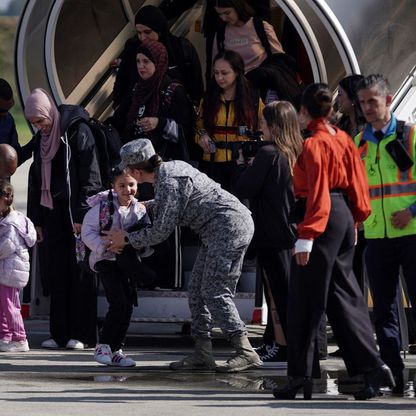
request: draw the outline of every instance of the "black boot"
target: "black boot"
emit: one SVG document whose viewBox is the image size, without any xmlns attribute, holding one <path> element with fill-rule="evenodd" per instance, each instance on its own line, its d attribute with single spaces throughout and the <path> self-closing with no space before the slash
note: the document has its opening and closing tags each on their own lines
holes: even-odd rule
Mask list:
<svg viewBox="0 0 416 416">
<path fill-rule="evenodd" d="M 391 371 L 389 367 L 384 363 L 383 365 L 364 374 L 365 384 L 364 388 L 358 392 L 354 393 L 354 398 L 357 400 L 366 400 L 378 396 L 380 388 L 384 386 L 394 388 L 396 385 Z"/>
<path fill-rule="evenodd" d="M 300 377 L 294 377 L 288 376 L 288 384 L 281 388 L 274 389 L 272 392 L 276 399 L 287 400 L 295 399 L 297 392 L 303 387 L 303 394 L 304 400 L 310 400 L 312 397 L 312 379 L 305 377 L 306 378 Z"/>
</svg>

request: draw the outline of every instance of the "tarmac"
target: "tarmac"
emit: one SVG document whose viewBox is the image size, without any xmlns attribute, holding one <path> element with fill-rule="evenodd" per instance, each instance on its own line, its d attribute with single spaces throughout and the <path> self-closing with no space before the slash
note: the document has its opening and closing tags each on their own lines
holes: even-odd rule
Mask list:
<svg viewBox="0 0 416 416">
<path fill-rule="evenodd" d="M 384 391 L 382 396 L 366 401 L 355 401 L 350 393 L 362 387 L 362 378 L 348 378 L 342 358 L 330 358 L 321 362 L 322 377 L 314 383 L 313 400 L 277 401 L 271 394 L 272 389 L 285 384 L 286 368 L 285 363 L 234 374 L 173 372 L 169 368 L 169 363 L 177 360 L 192 351 L 192 339 L 182 332 L 182 324 L 143 323 L 133 322 L 129 330 L 124 351 L 136 361 L 137 366 L 133 368 L 119 368 L 102 366 L 93 360 L 93 348 L 77 351 L 63 349 L 47 350 L 40 348 L 41 341 L 48 338 L 49 324 L 47 319 L 25 319 L 25 325 L 31 350 L 26 353 L 0 353 L 0 416 L 61 416 L 86 414 L 91 415 L 127 416 L 131 415 L 214 416 L 226 415 L 237 416 L 296 416 L 300 415 L 315 416 L 337 415 L 348 416 L 369 415 L 386 416 L 397 415 L 404 416 L 416 414 L 415 380 L 416 374 L 416 355 L 407 355 L 405 359 L 407 388 L 404 397 L 393 397 L 388 390 Z M 26 207 L 27 173 L 30 162 L 26 162 L 13 176 L 12 181 L 16 188 L 15 199 L 18 209 L 24 212 Z M 213 343 L 216 361 L 219 365 L 233 353 L 219 331 L 215 331 Z M 249 337 L 254 346 L 260 345 L 264 326 L 248 325 Z M 334 351 L 337 347 L 331 342 L 327 351 Z"/>
<path fill-rule="evenodd" d="M 133 368 L 119 368 L 103 366 L 93 361 L 93 348 L 77 351 L 40 349 L 40 343 L 48 337 L 48 320 L 26 319 L 25 324 L 31 350 L 26 353 L 0 353 L 0 416 L 30 415 L 37 416 L 86 414 L 91 415 L 169 415 L 216 416 L 220 413 L 239 416 L 272 415 L 360 415 L 364 414 L 391 415 L 416 415 L 416 403 L 414 385 L 416 374 L 416 355 L 406 355 L 406 368 L 407 390 L 404 397 L 394 397 L 387 391 L 380 397 L 367 401 L 355 401 L 350 394 L 363 384 L 360 378 L 350 379 L 347 374 L 342 359 L 330 358 L 321 362 L 322 378 L 314 384 L 313 400 L 278 401 L 273 398 L 270 390 L 285 383 L 286 363 L 280 363 L 272 368 L 264 367 L 235 374 L 175 372 L 168 368 L 169 363 L 181 358 L 192 350 L 192 342 L 189 335 L 184 335 L 179 324 L 152 324 L 132 323 L 126 341 L 125 352 L 136 361 L 137 366 Z M 233 353 L 219 331 L 214 332 L 214 351 L 218 365 Z M 253 345 L 260 345 L 264 327 L 248 325 L 249 337 Z M 331 343 L 328 351 L 332 351 L 337 347 Z"/>
</svg>

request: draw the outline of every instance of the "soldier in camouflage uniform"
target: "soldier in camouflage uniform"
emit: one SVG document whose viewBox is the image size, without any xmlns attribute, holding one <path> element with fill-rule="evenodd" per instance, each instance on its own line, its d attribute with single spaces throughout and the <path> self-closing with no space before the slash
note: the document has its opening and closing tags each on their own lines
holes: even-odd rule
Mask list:
<svg viewBox="0 0 416 416">
<path fill-rule="evenodd" d="M 128 243 L 137 248 L 160 243 L 170 235 L 176 226 L 184 226 L 189 227 L 200 236 L 201 244 L 189 283 L 189 304 L 193 320 L 192 325 L 192 334 L 195 340 L 195 349 L 194 353 L 178 362 L 171 363 L 170 368 L 176 370 L 214 370 L 225 372 L 234 372 L 261 365 L 261 361 L 249 342 L 245 325 L 241 320 L 233 300 L 240 275 L 245 252 L 253 235 L 254 227 L 250 212 L 237 198 L 225 191 L 215 182 L 185 162 L 179 161 L 162 162 L 156 154 L 150 141 L 146 139 L 138 139 L 128 143 L 121 148 L 122 168 L 128 168 L 130 173 L 140 183 L 147 182 L 154 183 L 155 199 L 146 203 L 146 207 L 153 220 L 152 226 L 129 234 L 121 230 L 109 232 L 107 238 L 110 250 L 119 251 Z M 211 333 L 214 323 L 219 326 L 236 350 L 236 354 L 222 366 L 217 367 L 212 352 Z"/>
</svg>

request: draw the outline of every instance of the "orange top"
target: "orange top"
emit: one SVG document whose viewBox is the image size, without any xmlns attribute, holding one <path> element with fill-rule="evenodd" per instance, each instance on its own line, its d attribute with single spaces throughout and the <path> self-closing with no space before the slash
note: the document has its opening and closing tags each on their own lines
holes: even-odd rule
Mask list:
<svg viewBox="0 0 416 416">
<path fill-rule="evenodd" d="M 337 134 L 333 135 L 327 130 L 327 122 L 322 118 L 311 121 L 307 129 L 312 132 L 312 136 L 305 141 L 303 150 L 294 167 L 294 186 L 296 198 L 306 198 L 306 211 L 304 219 L 298 226 L 298 239 L 314 239 L 324 232 L 326 228 L 331 207 L 330 190 L 344 190 L 349 202 L 350 209 L 356 222 L 364 221 L 369 215 L 371 211 L 367 179 L 365 171 L 357 150 L 352 139 L 343 131 L 331 125 Z"/>
</svg>

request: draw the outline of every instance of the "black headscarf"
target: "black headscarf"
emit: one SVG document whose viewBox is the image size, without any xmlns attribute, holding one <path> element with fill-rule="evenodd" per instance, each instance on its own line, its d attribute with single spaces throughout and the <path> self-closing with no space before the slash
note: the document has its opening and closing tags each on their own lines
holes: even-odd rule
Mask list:
<svg viewBox="0 0 416 416">
<path fill-rule="evenodd" d="M 165 43 L 169 30 L 168 22 L 166 18 L 159 8 L 151 5 L 148 5 L 141 8 L 137 13 L 135 17 L 135 25 L 141 24 L 150 28 L 159 35 L 159 41 Z"/>
</svg>

